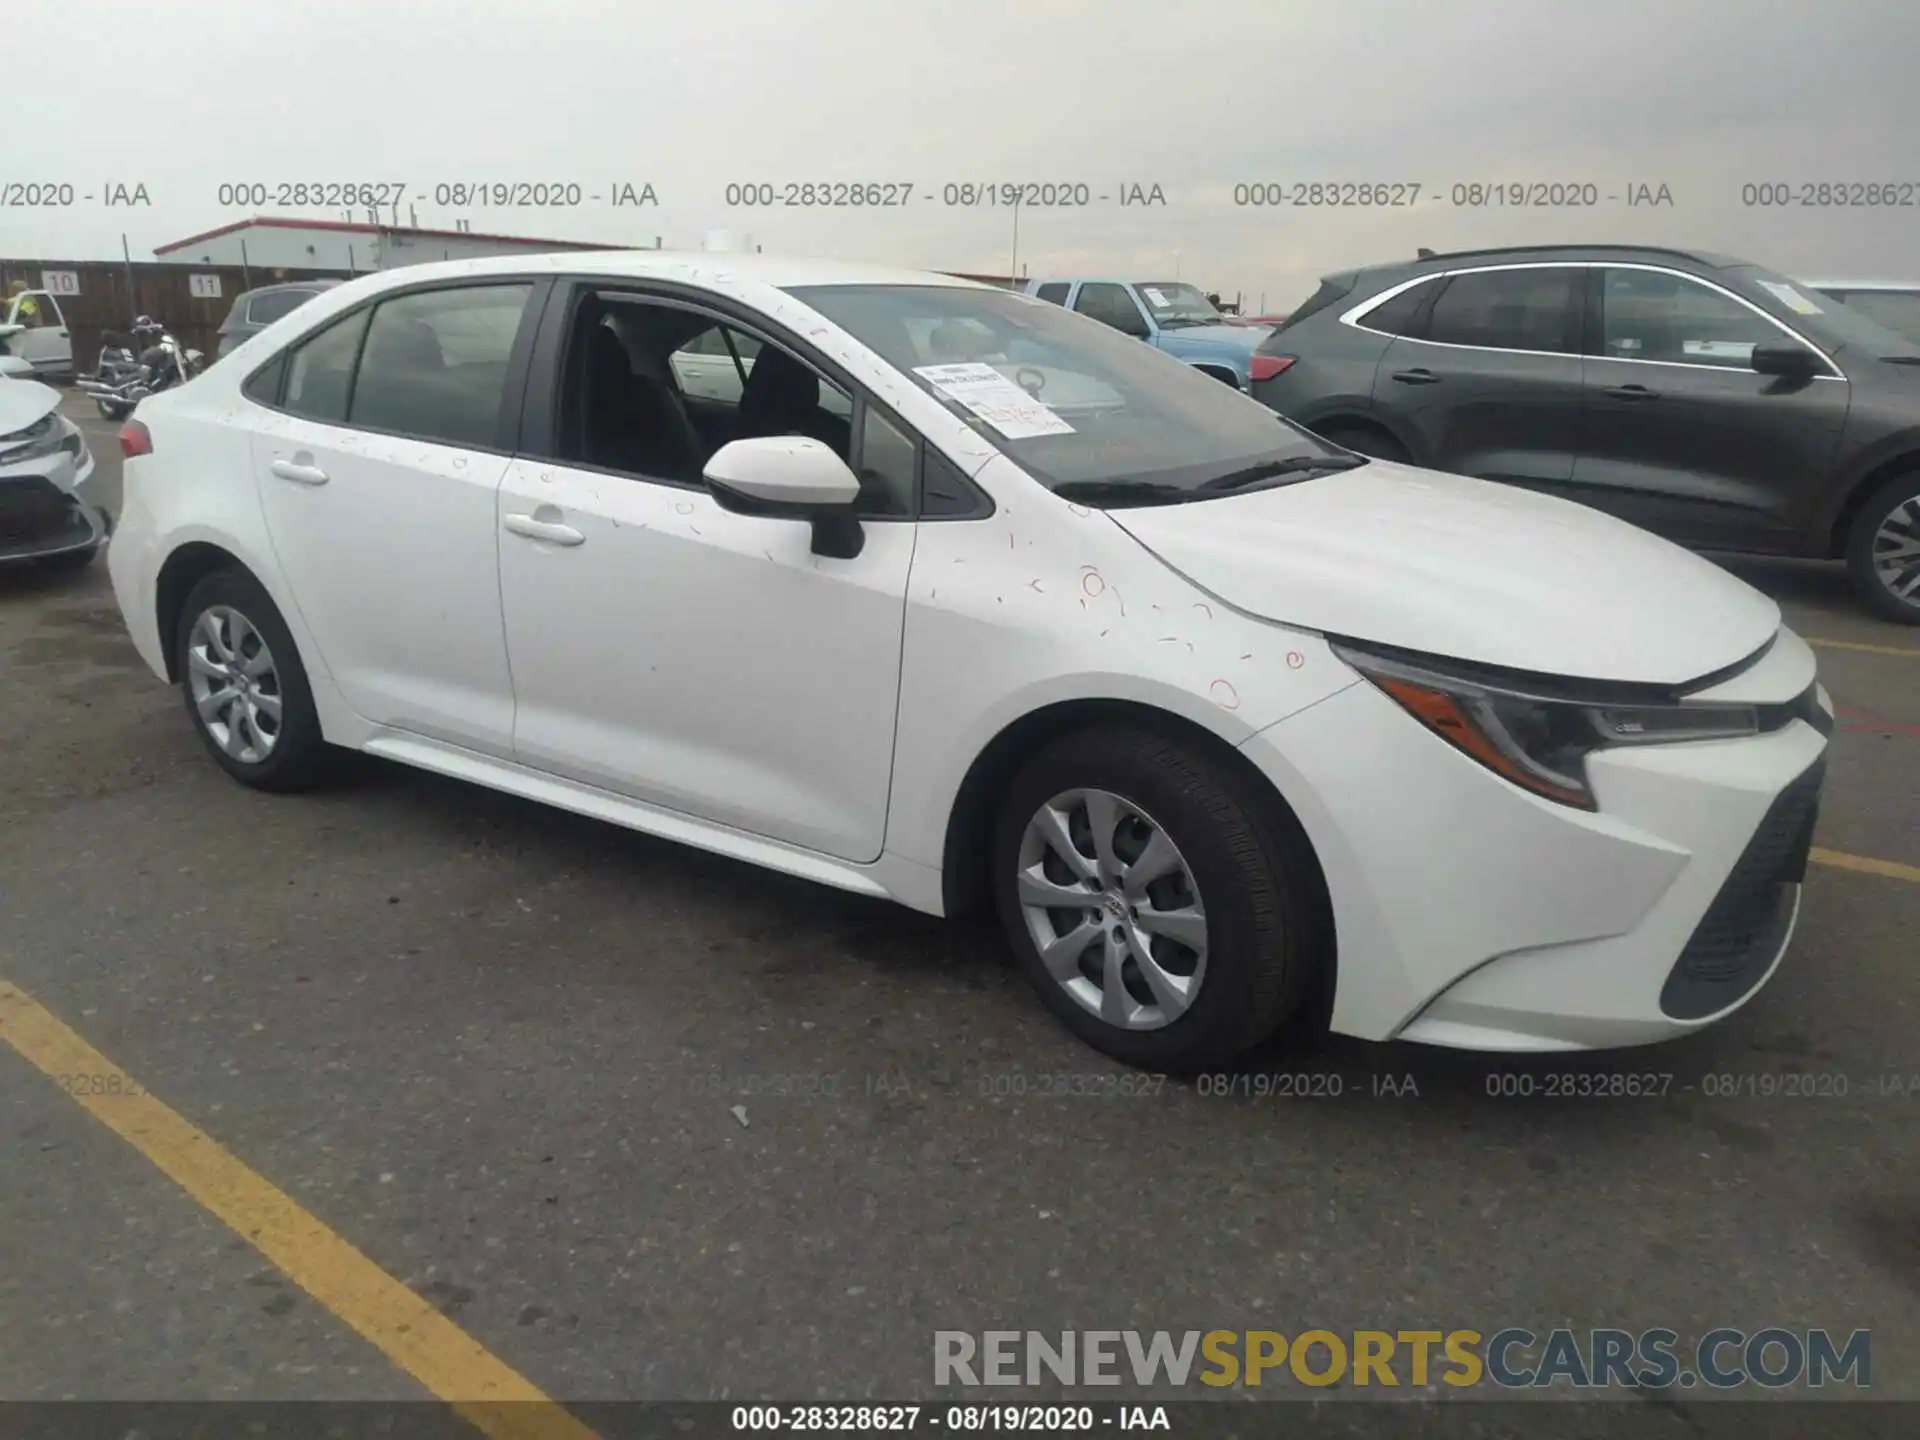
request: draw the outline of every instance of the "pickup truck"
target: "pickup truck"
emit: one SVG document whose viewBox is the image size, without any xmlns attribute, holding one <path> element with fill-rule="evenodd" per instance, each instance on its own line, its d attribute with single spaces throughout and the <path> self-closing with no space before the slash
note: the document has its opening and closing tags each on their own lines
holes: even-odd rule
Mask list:
<svg viewBox="0 0 1920 1440">
<path fill-rule="evenodd" d="M 0 296 L 0 355 L 15 357 L 30 364 L 35 375 L 41 377 L 69 378 L 73 372 L 72 342 L 67 324 L 54 297 L 46 291 L 27 291 L 8 298 Z"/>
<path fill-rule="evenodd" d="M 1196 286 L 1182 282 L 1150 282 L 1088 277 L 1065 278 L 1053 277 L 1029 280 L 1024 289 L 1026 294 L 1063 306 L 1136 337 L 1247 393 L 1256 349 L 1272 327 L 1237 321 L 1221 313 Z"/>
</svg>

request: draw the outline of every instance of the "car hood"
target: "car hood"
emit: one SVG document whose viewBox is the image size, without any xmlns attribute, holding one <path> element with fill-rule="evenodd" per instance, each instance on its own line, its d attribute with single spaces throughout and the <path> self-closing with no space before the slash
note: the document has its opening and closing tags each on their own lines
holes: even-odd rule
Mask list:
<svg viewBox="0 0 1920 1440">
<path fill-rule="evenodd" d="M 1739 662 L 1765 646 L 1780 627 L 1776 603 L 1715 565 L 1656 536 L 1584 506 L 1503 485 L 1374 460 L 1356 470 L 1212 501 L 1112 511 L 1114 521 L 1169 566 L 1231 607 L 1271 621 L 1435 655 L 1557 676 L 1678 685 Z"/>
<path fill-rule="evenodd" d="M 6 436 L 33 424 L 58 406 L 60 399 L 58 391 L 36 380 L 0 378 L 0 436 Z"/>
<path fill-rule="evenodd" d="M 1168 345 L 1190 345 L 1249 353 L 1266 337 L 1262 327 L 1223 323 L 1195 326 L 1185 326 L 1162 330 L 1159 335 L 1162 343 Z"/>
</svg>

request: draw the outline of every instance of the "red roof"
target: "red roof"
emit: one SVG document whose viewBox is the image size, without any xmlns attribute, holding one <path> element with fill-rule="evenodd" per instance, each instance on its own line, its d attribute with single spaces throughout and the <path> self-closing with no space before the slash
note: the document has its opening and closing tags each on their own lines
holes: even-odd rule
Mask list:
<svg viewBox="0 0 1920 1440">
<path fill-rule="evenodd" d="M 250 217 L 155 248 L 156 255 L 187 248 L 205 241 L 254 227 L 322 230 L 373 235 L 388 233 L 400 236 L 429 238 L 496 241 L 529 245 L 550 245 L 583 250 L 624 250 L 644 247 L 549 239 L 534 237 L 329 220 L 313 220 L 283 217 Z"/>
</svg>

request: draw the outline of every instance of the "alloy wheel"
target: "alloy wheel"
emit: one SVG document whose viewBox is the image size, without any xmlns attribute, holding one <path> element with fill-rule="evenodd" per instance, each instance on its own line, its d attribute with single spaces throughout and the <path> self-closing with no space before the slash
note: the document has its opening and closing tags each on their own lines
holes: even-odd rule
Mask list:
<svg viewBox="0 0 1920 1440">
<path fill-rule="evenodd" d="M 1024 829 L 1018 855 L 1017 898 L 1029 933 L 1047 973 L 1081 1006 L 1110 1025 L 1129 1030 L 1157 1030 L 1178 1020 L 1195 1003 L 1206 972 L 1209 927 L 1190 866 L 1164 828 L 1137 805 L 1105 789 L 1077 789 L 1058 794 L 1037 810 Z"/>
<path fill-rule="evenodd" d="M 280 735 L 284 702 L 279 674 L 263 635 L 238 611 L 228 606 L 211 606 L 198 616 L 191 630 L 187 650 L 188 685 L 197 713 L 208 734 L 226 754 L 245 764 L 261 764 L 271 755 Z"/>
<path fill-rule="evenodd" d="M 1920 604 L 1920 495 L 1915 495 L 1892 509 L 1882 520 L 1873 537 L 1870 558 L 1877 578 L 1889 593 L 1904 603 L 1912 605 Z"/>
</svg>

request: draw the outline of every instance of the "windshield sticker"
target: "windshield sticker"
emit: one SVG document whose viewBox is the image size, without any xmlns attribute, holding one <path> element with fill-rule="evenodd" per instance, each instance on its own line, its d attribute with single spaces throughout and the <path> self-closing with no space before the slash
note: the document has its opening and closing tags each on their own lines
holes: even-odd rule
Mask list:
<svg viewBox="0 0 1920 1440">
<path fill-rule="evenodd" d="M 1152 306 L 1158 309 L 1170 308 L 1171 303 L 1163 292 L 1153 286 L 1142 287 L 1142 292 Z"/>
<path fill-rule="evenodd" d="M 1775 282 L 1759 281 L 1761 285 L 1778 300 L 1796 313 L 1803 315 L 1816 315 L 1825 313 L 1821 308 L 1792 285 Z"/>
<path fill-rule="evenodd" d="M 980 362 L 916 367 L 914 371 L 942 396 L 963 406 L 1009 440 L 1075 433 L 1073 427 L 991 366 Z"/>
</svg>

